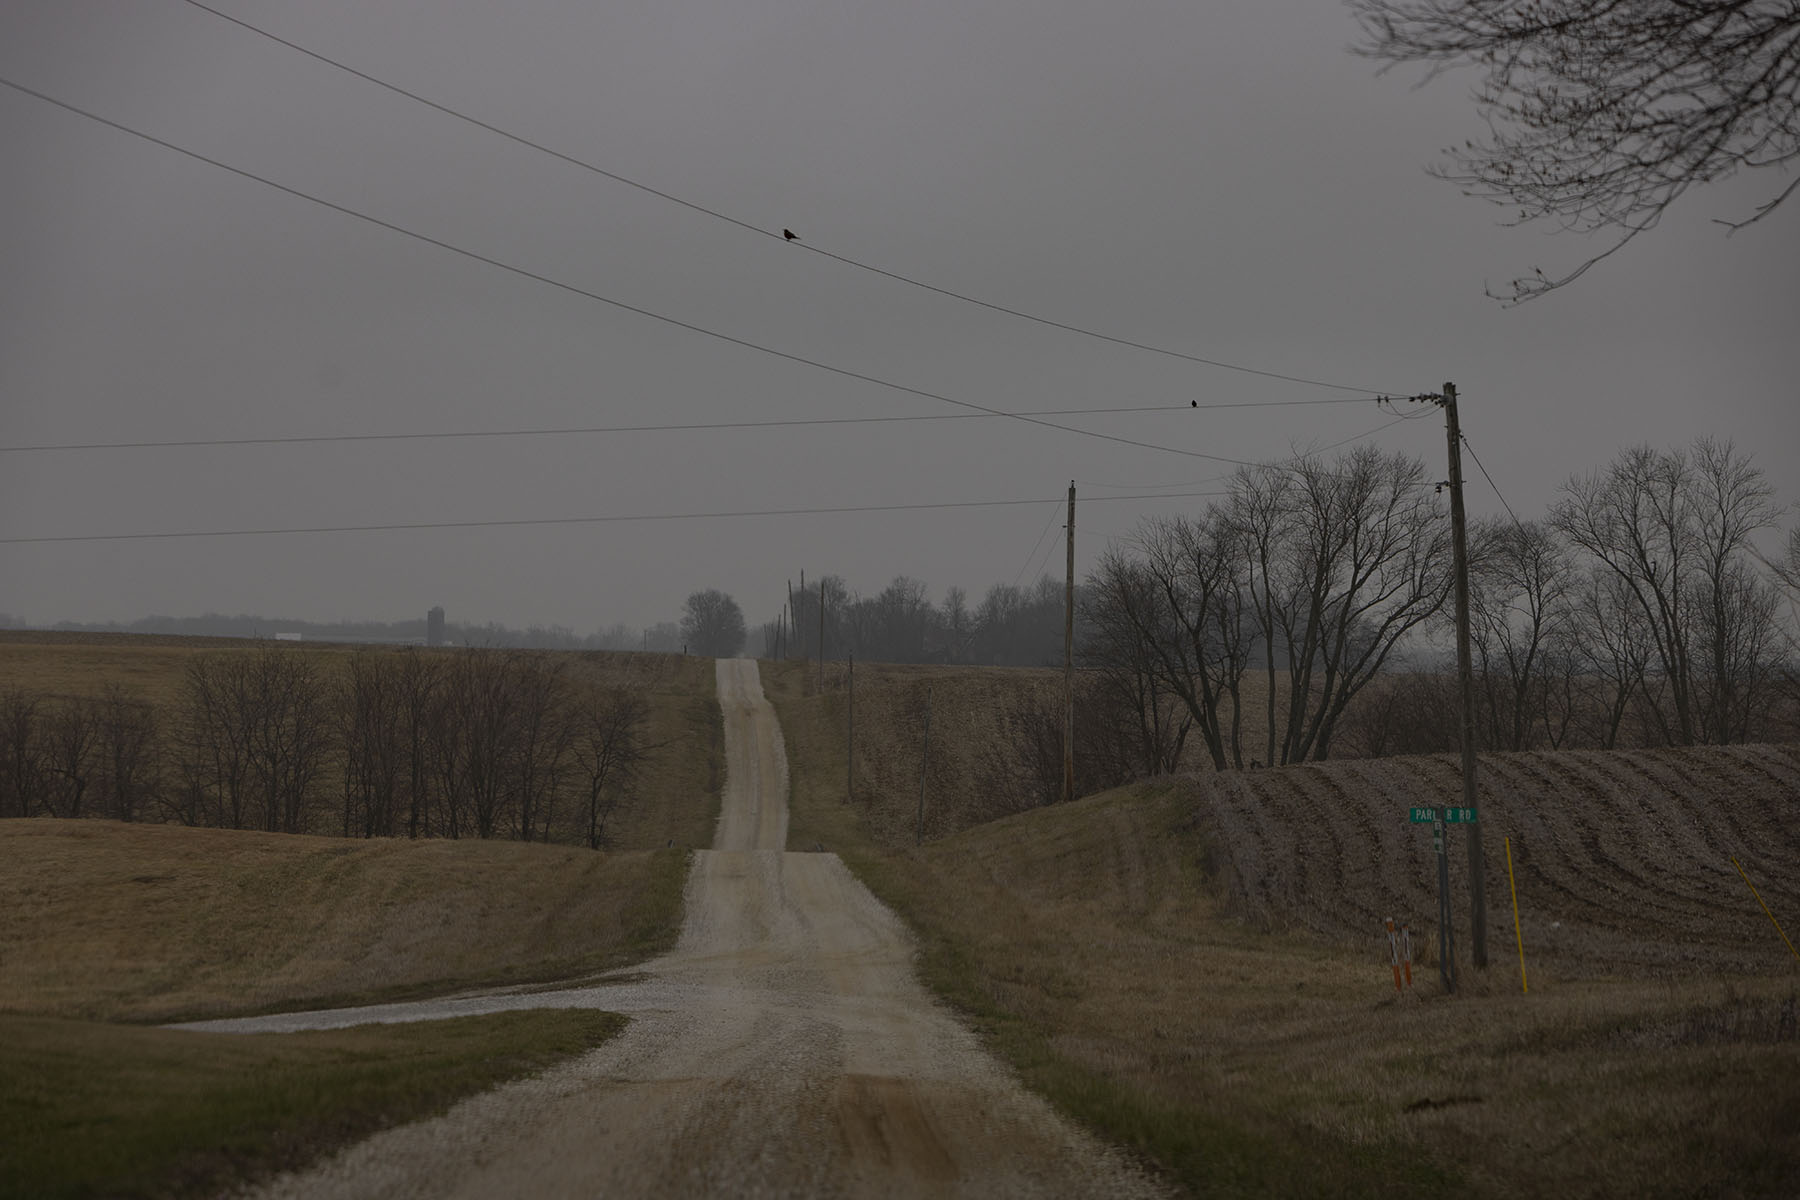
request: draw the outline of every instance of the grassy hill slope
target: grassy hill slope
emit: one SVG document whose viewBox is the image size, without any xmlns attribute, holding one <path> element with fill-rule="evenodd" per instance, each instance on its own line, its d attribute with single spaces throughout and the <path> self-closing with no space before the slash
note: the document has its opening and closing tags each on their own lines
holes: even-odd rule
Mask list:
<svg viewBox="0 0 1800 1200">
<path fill-rule="evenodd" d="M 919 932 L 923 973 L 1036 1088 L 1110 1138 L 1138 1149 L 1199 1195 L 1691 1196 L 1800 1194 L 1800 972 L 1729 862 L 1737 854 L 1791 930 L 1800 923 L 1794 747 L 1610 755 L 1506 755 L 1487 760 L 1491 969 L 1465 968 L 1463 992 L 1447 997 L 1423 964 L 1412 992 L 1395 996 L 1380 918 L 1412 916 L 1421 944 L 1430 940 L 1435 878 L 1428 827 L 1407 824 L 1405 808 L 1456 795 L 1454 759 L 1379 760 L 1154 781 L 1076 802 L 978 823 L 979 797 L 961 809 L 960 831 L 916 847 L 875 788 L 855 806 L 845 804 L 842 717 L 836 698 L 773 687 L 793 767 L 792 845 L 835 849 Z M 1513 837 L 1533 990 L 1519 994 L 1501 837 Z M 859 688 L 858 747 L 914 737 L 865 720 Z M 955 806 L 973 780 L 928 781 L 928 803 Z M 1452 834 L 1458 910 L 1466 923 L 1460 838 Z M 982 727 L 951 718 L 948 738 Z"/>
<path fill-rule="evenodd" d="M 0 909 L 9 915 L 0 933 L 0 1010 L 48 1015 L 155 1021 L 371 1000 L 480 984 L 570 977 L 640 960 L 671 944 L 678 925 L 687 851 L 603 853 L 509 842 L 349 840 L 108 822 L 35 820 L 0 822 Z"/>
</svg>

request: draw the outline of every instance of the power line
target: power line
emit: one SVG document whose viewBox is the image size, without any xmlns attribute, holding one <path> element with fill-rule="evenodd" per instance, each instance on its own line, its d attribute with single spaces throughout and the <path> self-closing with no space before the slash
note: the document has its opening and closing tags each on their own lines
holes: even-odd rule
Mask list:
<svg viewBox="0 0 1800 1200">
<path fill-rule="evenodd" d="M 575 517 L 433 522 L 407 522 L 349 525 L 137 532 L 133 533 L 12 537 L 0 537 L 0 545 L 9 545 L 305 534 L 493 528 L 755 518 L 832 514 L 854 514 L 967 509 L 1040 505 L 1047 502 L 1041 498 L 876 505 L 818 506 L 797 508 L 646 514 L 627 514 Z M 1093 498 L 1098 502 L 1172 498 L 1166 494 L 1155 496 L 1117 496 Z M 1198 491 L 1185 494 L 1189 497 L 1209 497 L 1225 494 L 1217 491 Z"/>
<path fill-rule="evenodd" d="M 991 419 L 998 417 L 1094 415 L 1191 411 L 1193 404 L 1161 404 L 1153 405 L 959 413 L 823 418 L 802 418 L 635 425 L 518 428 L 470 431 L 416 431 L 378 434 L 276 435 L 224 438 L 41 444 L 0 446 L 0 453 L 11 453 L 275 445 L 323 443 L 466 439 L 696 431 Z M 1322 403 L 1347 403 L 1353 401 L 1332 399 Z M 1232 405 L 1204 405 L 1200 408 L 1228 407 Z"/>
<path fill-rule="evenodd" d="M 1517 516 L 1474 450 L 1466 435 L 1462 435 L 1462 442 L 1465 447 L 1505 509 L 1516 525 L 1522 527 L 1523 523 Z"/>
<path fill-rule="evenodd" d="M 1038 552 L 1050 530 L 1054 527 L 1057 517 L 1061 510 L 1062 501 L 1058 501 L 1053 507 L 1049 518 L 1015 576 L 1012 586 L 1017 587 L 1032 563 L 1036 559 Z"/>
<path fill-rule="evenodd" d="M 995 303 L 820 248 L 802 239 L 789 239 L 782 233 L 764 228 L 640 182 L 512 132 L 401 87 L 196 0 L 185 0 L 189 5 L 282 46 L 458 120 L 578 168 L 756 234 L 789 243 L 842 264 L 956 300 L 1041 325 L 1138 350 L 1226 370 L 1322 388 L 1368 394 L 1385 390 L 1375 389 L 1255 368 L 1111 335 Z"/>
<path fill-rule="evenodd" d="M 1018 414 L 916 388 L 757 343 L 624 302 L 506 262 L 325 199 L 209 157 L 0 76 L 1 85 L 100 124 L 232 174 L 408 238 L 575 295 L 753 351 L 887 389 L 1041 427 L 1131 447 L 1244 466 L 1257 465 L 1249 461 L 1168 446 L 1065 425 L 1035 417 Z"/>
</svg>

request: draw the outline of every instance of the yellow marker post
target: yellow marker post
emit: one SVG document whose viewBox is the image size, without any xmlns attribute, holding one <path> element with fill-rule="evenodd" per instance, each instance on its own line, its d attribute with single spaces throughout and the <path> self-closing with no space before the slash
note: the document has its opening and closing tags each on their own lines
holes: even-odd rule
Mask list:
<svg viewBox="0 0 1800 1200">
<path fill-rule="evenodd" d="M 1763 909 L 1790 952 L 1800 962 L 1800 951 L 1797 951 L 1760 895 L 1754 887 L 1738 860 L 1733 855 L 1731 860 Z"/>
<path fill-rule="evenodd" d="M 1528 993 L 1528 984 L 1522 944 L 1522 933 L 1517 902 L 1516 883 L 1510 851 L 1510 837 L 1504 839 L 1515 922 L 1515 935 L 1518 948 L 1521 976 L 1522 993 Z"/>
</svg>

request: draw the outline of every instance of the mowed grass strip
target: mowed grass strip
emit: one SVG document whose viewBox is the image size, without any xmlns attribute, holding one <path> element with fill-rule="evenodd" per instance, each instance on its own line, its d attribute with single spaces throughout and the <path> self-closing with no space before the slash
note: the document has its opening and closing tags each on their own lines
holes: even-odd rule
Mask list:
<svg viewBox="0 0 1800 1200">
<path fill-rule="evenodd" d="M 507 842 L 355 840 L 93 821 L 35 819 L 0 822 L 0 997 L 0 1011 L 55 1016 L 161 1022 L 296 1008 L 371 1003 L 482 985 L 547 981 L 594 974 L 644 960 L 674 945 L 689 854 L 684 849 L 599 853 L 576 848 Z"/>
<path fill-rule="evenodd" d="M 624 1016 L 589 1010 L 536 1010 L 427 1022 L 288 1034 L 222 1035 L 47 1018 L 0 1017 L 0 1198 L 37 1199 L 213 1195 L 280 1170 L 302 1167 L 320 1155 L 378 1130 L 443 1111 L 460 1098 L 535 1072 L 595 1047 L 624 1028 Z"/>
<path fill-rule="evenodd" d="M 918 935 L 923 980 L 958 1008 L 1027 1084 L 1105 1137 L 1139 1151 L 1196 1195 L 1583 1196 L 1800 1196 L 1800 1001 L 1791 969 L 1752 975 L 1569 979 L 1533 971 L 1531 995 L 1521 996 L 1510 943 L 1487 972 L 1466 970 L 1464 994 L 1443 996 L 1429 967 L 1407 999 L 1396 1000 L 1379 927 L 1355 944 L 1239 919 L 1212 865 L 1228 860 L 1190 782 L 1153 782 L 976 826 L 917 848 L 885 844 L 857 806 L 843 804 L 843 717 L 830 701 L 776 689 L 793 786 L 790 845 L 833 849 Z M 1310 903 L 1368 905 L 1372 897 L 1319 894 Z M 1494 930 L 1502 913 L 1489 893 Z"/>
</svg>

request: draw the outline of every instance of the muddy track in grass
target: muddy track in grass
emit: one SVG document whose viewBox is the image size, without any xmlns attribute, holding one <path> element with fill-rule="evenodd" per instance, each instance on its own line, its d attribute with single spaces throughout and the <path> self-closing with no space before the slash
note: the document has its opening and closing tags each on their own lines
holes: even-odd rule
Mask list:
<svg viewBox="0 0 1800 1200">
<path fill-rule="evenodd" d="M 596 1051 L 546 1074 L 466 1100 L 442 1117 L 379 1134 L 302 1174 L 279 1178 L 260 1192 L 263 1197 L 942 1196 L 1124 1196 L 1161 1194 L 1157 1185 L 1019 1086 L 913 978 L 909 934 L 831 854 L 785 853 L 787 778 L 779 728 L 762 692 L 754 661 L 720 661 L 717 682 L 727 736 L 727 778 L 715 849 L 697 853 L 688 884 L 683 932 L 676 950 L 618 985 L 493 993 L 422 1003 L 207 1023 L 197 1027 L 225 1031 L 281 1030 L 417 1019 L 510 1008 L 588 1006 L 632 1013 L 627 1032 Z"/>
</svg>

